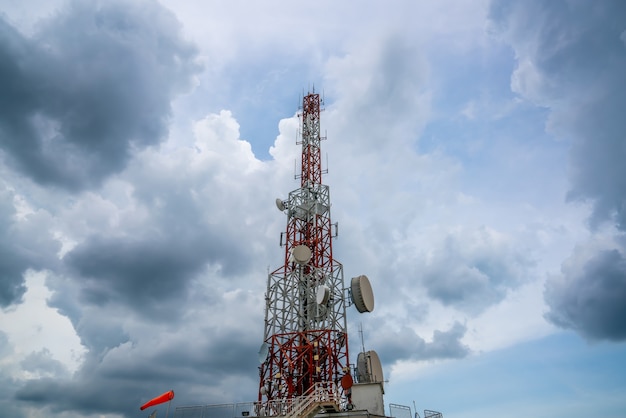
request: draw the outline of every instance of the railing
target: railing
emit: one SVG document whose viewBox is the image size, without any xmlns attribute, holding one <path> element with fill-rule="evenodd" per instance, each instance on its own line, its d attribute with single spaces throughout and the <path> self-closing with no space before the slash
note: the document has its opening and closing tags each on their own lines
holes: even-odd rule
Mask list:
<svg viewBox="0 0 626 418">
<path fill-rule="evenodd" d="M 390 403 L 389 406 L 390 417 L 397 418 L 412 418 L 411 409 L 409 406 L 400 405 L 398 404 Z M 415 416 L 415 418 L 419 418 L 419 414 Z"/>
<path fill-rule="evenodd" d="M 310 410 L 315 409 L 316 411 L 324 405 L 333 406 L 337 410 L 339 409 L 340 397 L 335 384 L 332 382 L 319 382 L 309 389 L 304 395 L 291 399 L 269 401 L 263 404 L 256 404 L 257 410 L 255 411 L 257 416 L 284 416 L 287 418 L 292 418 L 308 414 Z"/>
<path fill-rule="evenodd" d="M 246 402 L 244 403 L 215 404 L 179 406 L 175 408 L 174 418 L 240 418 L 249 416 L 251 417 L 255 416 L 255 413 L 257 402 Z"/>
<path fill-rule="evenodd" d="M 341 399 L 336 386 L 333 382 L 320 382 L 311 387 L 306 394 L 296 398 L 270 401 L 265 403 L 253 402 L 231 404 L 209 405 L 180 406 L 175 409 L 174 418 L 231 418 L 254 417 L 272 417 L 281 416 L 286 418 L 305 417 L 312 413 L 316 413 L 320 409 L 326 407 L 339 411 Z"/>
<path fill-rule="evenodd" d="M 332 406 L 337 410 L 339 409 L 339 395 L 333 382 L 320 382 L 322 383 L 317 383 L 304 395 L 295 399 L 292 410 L 287 414 L 287 418 L 292 418 L 305 415 L 305 417 L 315 413 L 325 405 Z"/>
<path fill-rule="evenodd" d="M 408 406 L 390 403 L 389 405 L 390 415 L 391 418 L 411 418 L 411 408 Z M 424 410 L 424 418 L 443 418 L 443 414 L 441 412 L 430 410 Z M 420 418 L 419 412 L 415 411 L 414 418 Z"/>
</svg>

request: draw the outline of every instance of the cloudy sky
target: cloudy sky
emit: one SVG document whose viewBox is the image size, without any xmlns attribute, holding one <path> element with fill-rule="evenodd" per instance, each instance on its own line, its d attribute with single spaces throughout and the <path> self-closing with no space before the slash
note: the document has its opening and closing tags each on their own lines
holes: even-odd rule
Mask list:
<svg viewBox="0 0 626 418">
<path fill-rule="evenodd" d="M 384 367 L 386 413 L 390 403 L 442 411 L 446 417 L 623 417 L 626 412 L 626 105 L 626 3 L 619 1 L 461 0 L 340 2 L 144 0 L 0 0 L 0 412 L 16 418 L 147 417 L 138 406 L 171 388 L 177 393 L 172 406 L 255 400 L 258 386 L 257 352 L 262 340 L 266 274 L 283 263 L 279 237 L 287 222 L 273 202 L 296 188 L 298 109 L 302 94 L 314 89 L 324 95 L 324 182 L 330 186 L 333 221 L 340 225 L 333 256 L 344 265 L 345 278 L 368 274 L 377 300 L 374 313 L 360 315 L 352 308 L 348 316 L 352 360 L 361 348 L 377 350 Z"/>
</svg>

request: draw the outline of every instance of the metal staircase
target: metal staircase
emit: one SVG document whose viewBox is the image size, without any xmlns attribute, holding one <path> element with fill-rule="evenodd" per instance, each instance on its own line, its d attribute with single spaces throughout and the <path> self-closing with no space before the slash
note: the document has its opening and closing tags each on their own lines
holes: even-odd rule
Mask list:
<svg viewBox="0 0 626 418">
<path fill-rule="evenodd" d="M 319 412 L 323 410 L 327 412 L 338 412 L 340 409 L 338 392 L 333 382 L 321 382 L 315 384 L 305 395 L 298 397 L 293 404 L 292 407 L 285 417 L 288 418 L 312 418 Z"/>
</svg>

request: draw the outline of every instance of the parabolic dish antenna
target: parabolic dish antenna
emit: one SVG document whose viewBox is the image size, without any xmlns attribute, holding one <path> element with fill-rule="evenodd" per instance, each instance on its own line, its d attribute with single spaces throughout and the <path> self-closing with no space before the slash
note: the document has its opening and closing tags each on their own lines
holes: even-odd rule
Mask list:
<svg viewBox="0 0 626 418">
<path fill-rule="evenodd" d="M 261 364 L 265 362 L 269 353 L 269 346 L 265 341 L 261 346 L 258 352 L 258 359 Z"/>
<path fill-rule="evenodd" d="M 372 288 L 368 278 L 364 275 L 352 278 L 351 283 L 351 293 L 353 302 L 360 313 L 368 312 L 372 312 L 374 308 L 374 297 Z"/>
<path fill-rule="evenodd" d="M 281 212 L 285 210 L 285 206 L 283 201 L 279 198 L 277 198 L 275 202 L 276 204 L 276 206 Z"/>
<path fill-rule="evenodd" d="M 357 378 L 359 383 L 379 383 L 384 384 L 384 381 L 382 367 L 380 360 L 377 354 L 373 349 L 369 351 L 359 353 L 357 360 Z"/>
<path fill-rule="evenodd" d="M 299 245 L 293 248 L 292 253 L 293 258 L 298 264 L 303 265 L 307 264 L 310 260 L 312 255 L 311 251 L 309 247 L 305 245 Z"/>
<path fill-rule="evenodd" d="M 328 301 L 330 297 L 330 290 L 327 286 L 323 285 L 322 285 L 317 288 L 316 296 L 316 300 L 317 304 L 321 305 L 325 305 Z"/>
<path fill-rule="evenodd" d="M 353 386 L 353 379 L 351 374 L 350 373 L 346 373 L 341 379 L 340 383 L 345 392 Z"/>
</svg>

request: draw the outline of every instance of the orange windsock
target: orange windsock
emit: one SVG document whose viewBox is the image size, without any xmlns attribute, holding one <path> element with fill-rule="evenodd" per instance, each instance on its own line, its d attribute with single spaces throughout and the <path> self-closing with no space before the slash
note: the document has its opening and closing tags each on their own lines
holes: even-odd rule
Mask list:
<svg viewBox="0 0 626 418">
<path fill-rule="evenodd" d="M 143 410 L 152 406 L 167 402 L 173 399 L 174 397 L 174 392 L 175 391 L 171 390 L 161 395 L 150 400 L 140 407 L 140 410 L 144 411 Z"/>
</svg>

